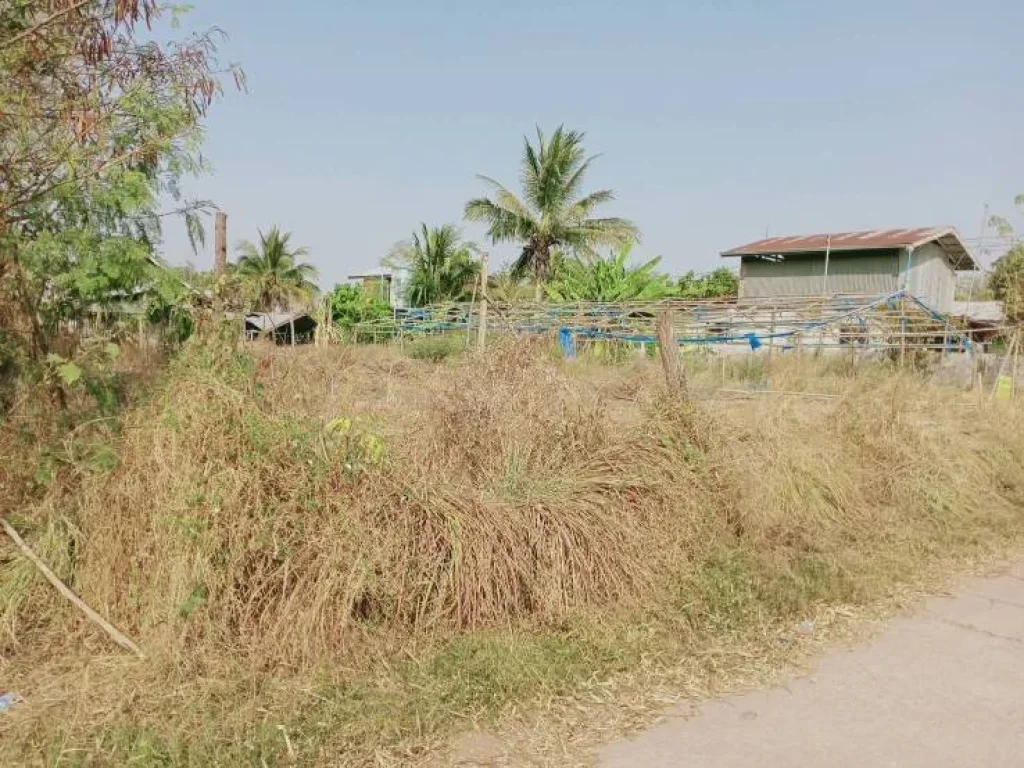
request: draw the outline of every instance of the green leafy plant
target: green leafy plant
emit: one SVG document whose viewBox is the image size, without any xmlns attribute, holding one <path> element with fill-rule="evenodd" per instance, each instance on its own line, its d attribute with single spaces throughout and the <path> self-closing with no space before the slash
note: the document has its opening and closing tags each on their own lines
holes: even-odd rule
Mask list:
<svg viewBox="0 0 1024 768">
<path fill-rule="evenodd" d="M 175 42 L 159 33 L 139 35 L 138 26 L 154 27 L 169 9 L 150 0 L 56 4 L 43 0 L 21 0 L 4 6 L 0 28 L 0 132 L 4 146 L 0 168 L 0 304 L 5 307 L 4 322 L 31 365 L 23 367 L 27 375 L 44 372 L 58 331 L 92 318 L 115 315 L 125 303 L 143 299 L 161 268 L 154 254 L 167 216 L 182 217 L 192 242 L 203 239 L 200 218 L 210 203 L 183 197 L 181 179 L 205 170 L 199 151 L 203 116 L 221 91 L 220 79 L 225 73 L 241 85 L 242 73 L 234 67 L 222 68 L 216 58 L 215 34 L 196 34 Z M 59 375 L 52 378 L 54 400 L 66 406 Z M 172 210 L 160 210 L 170 200 Z"/>
<path fill-rule="evenodd" d="M 461 335 L 455 336 L 443 335 L 439 336 L 426 336 L 409 342 L 406 346 L 406 353 L 414 359 L 438 362 L 457 355 L 466 349 L 465 337 Z"/>
<path fill-rule="evenodd" d="M 303 247 L 293 248 L 290 244 L 291 233 L 282 232 L 276 225 L 265 234 L 260 231 L 258 244 L 243 240 L 238 247 L 240 257 L 233 271 L 238 278 L 250 287 L 258 309 L 265 312 L 282 311 L 290 308 L 296 303 L 310 300 L 316 293 L 317 270 L 312 265 L 300 261 L 309 251 Z"/>
<path fill-rule="evenodd" d="M 331 321 L 334 327 L 358 342 L 369 342 L 393 336 L 395 329 L 392 307 L 386 302 L 355 285 L 337 284 L 328 296 L 328 303 Z M 364 323 L 373 327 L 373 332 L 359 329 Z"/>
<path fill-rule="evenodd" d="M 350 474 L 383 464 L 386 457 L 386 444 L 381 436 L 368 430 L 352 419 L 345 417 L 338 417 L 329 422 L 324 429 L 324 436 L 328 443 L 341 455 L 345 471 Z"/>
<path fill-rule="evenodd" d="M 419 232 L 414 232 L 410 240 L 397 245 L 385 260 L 385 264 L 402 267 L 410 273 L 405 297 L 411 306 L 421 306 L 448 301 L 469 300 L 480 270 L 480 263 L 475 259 L 476 246 L 472 243 L 464 242 L 458 229 L 452 225 L 430 228 L 425 224 L 421 224 Z"/>
<path fill-rule="evenodd" d="M 611 190 L 601 190 L 587 194 L 582 193 L 583 183 L 594 158 L 586 156 L 583 146 L 584 134 L 559 127 L 548 139 L 538 127 L 536 146 L 526 139 L 521 167 L 522 197 L 518 197 L 505 186 L 486 176 L 478 177 L 494 191 L 492 197 L 470 200 L 465 207 L 466 220 L 485 223 L 492 242 L 516 242 L 522 244 L 522 251 L 512 268 L 518 273 L 533 272 L 535 280 L 535 298 L 541 299 L 543 283 L 549 278 L 553 252 L 559 249 L 578 256 L 594 255 L 597 247 L 610 245 L 618 247 L 638 239 L 638 231 L 631 221 L 620 218 L 594 218 L 595 209 L 615 198 Z"/>
<path fill-rule="evenodd" d="M 989 280 L 989 286 L 996 299 L 1004 303 L 1004 311 L 1008 319 L 1013 322 L 1019 322 L 1024 319 L 1024 244 L 1017 244 L 1009 250 L 994 263 Z"/>
<path fill-rule="evenodd" d="M 1012 322 L 1021 322 L 1024 318 L 1024 243 L 1017 241 L 994 263 L 988 282 L 988 287 L 992 292 L 996 299 L 1003 302 L 1005 315 Z M 994 227 L 999 234 L 1009 239 L 1016 238 L 1015 229 L 1009 220 L 1001 216 L 992 216 L 989 221 L 990 226 Z M 1015 206 L 1024 208 L 1024 194 L 1019 194 L 1014 201 Z"/>
<path fill-rule="evenodd" d="M 545 286 L 545 293 L 550 300 L 557 302 L 597 301 L 606 302 L 659 299 L 671 294 L 673 286 L 668 276 L 656 271 L 660 263 L 660 257 L 633 267 L 629 262 L 632 244 L 627 244 L 621 248 L 617 255 L 585 259 L 574 257 L 556 260 L 552 277 Z"/>
<path fill-rule="evenodd" d="M 698 275 L 691 270 L 679 278 L 676 289 L 678 296 L 685 299 L 703 299 L 727 297 L 734 297 L 738 295 L 739 283 L 737 275 L 727 267 L 720 267 L 704 275 Z"/>
</svg>

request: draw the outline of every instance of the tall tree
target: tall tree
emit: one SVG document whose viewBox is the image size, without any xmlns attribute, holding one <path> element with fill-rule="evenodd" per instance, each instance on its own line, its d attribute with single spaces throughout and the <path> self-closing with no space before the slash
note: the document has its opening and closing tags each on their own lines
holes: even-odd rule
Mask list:
<svg viewBox="0 0 1024 768">
<path fill-rule="evenodd" d="M 989 285 L 996 299 L 1003 302 L 1005 316 L 1012 322 L 1021 322 L 1024 318 L 1024 244 L 1017 244 L 1011 248 L 993 264 L 992 271 L 989 277 Z"/>
<path fill-rule="evenodd" d="M 290 247 L 291 233 L 285 233 L 275 226 L 266 234 L 260 231 L 258 244 L 243 240 L 237 247 L 240 257 L 233 270 L 234 274 L 250 288 L 258 309 L 265 312 L 282 311 L 292 308 L 295 303 L 307 301 L 317 293 L 315 281 L 318 276 L 317 270 L 310 264 L 299 261 L 309 253 L 305 247 Z"/>
<path fill-rule="evenodd" d="M 221 90 L 220 75 L 232 71 L 241 85 L 240 72 L 219 67 L 212 35 L 198 35 L 162 44 L 163 34 L 138 33 L 137 28 L 154 26 L 166 12 L 176 13 L 152 0 L 20 0 L 4 3 L 0 15 L 0 302 L 7 310 L 1 334 L 23 348 L 35 362 L 45 359 L 58 322 L 107 297 L 160 279 L 153 254 L 164 214 L 177 212 L 187 216 L 191 235 L 199 235 L 197 214 L 205 204 L 183 200 L 178 180 L 203 168 L 198 154 L 202 118 Z M 175 200 L 176 211 L 159 211 L 161 199 Z"/>
<path fill-rule="evenodd" d="M 459 231 L 453 224 L 431 228 L 421 223 L 419 232 L 414 232 L 410 240 L 397 244 L 383 263 L 390 266 L 399 266 L 409 271 L 409 277 L 406 292 L 406 300 L 413 306 L 423 306 L 437 302 L 463 300 L 469 297 L 480 270 L 480 262 L 475 258 L 476 246 L 472 243 L 463 241 Z"/>
<path fill-rule="evenodd" d="M 1021 322 L 1024 318 L 1024 244 L 1018 239 L 1016 231 L 1008 219 L 998 216 L 992 216 L 989 223 L 996 229 L 999 234 L 1007 238 L 1011 244 L 1007 252 L 994 262 L 989 279 L 989 286 L 998 301 L 1003 301 L 1005 317 L 1013 322 Z M 1014 201 L 1015 206 L 1024 208 L 1024 194 L 1019 194 Z"/>
<path fill-rule="evenodd" d="M 586 156 L 583 146 L 584 133 L 566 130 L 560 126 L 548 139 L 538 127 L 536 146 L 526 137 L 521 167 L 522 198 L 518 197 L 506 187 L 488 176 L 478 177 L 493 190 L 492 197 L 473 199 L 466 204 L 465 215 L 468 220 L 487 224 L 489 236 L 493 242 L 516 242 L 522 244 L 522 251 L 513 267 L 518 272 L 532 271 L 535 279 L 535 297 L 540 300 L 543 285 L 549 274 L 553 250 L 557 248 L 581 257 L 596 256 L 596 247 L 610 245 L 616 247 L 638 240 L 638 230 L 630 221 L 620 218 L 595 218 L 593 214 L 599 206 L 614 199 L 611 190 L 601 190 L 587 194 L 582 193 L 585 177 L 595 158 Z"/>
</svg>

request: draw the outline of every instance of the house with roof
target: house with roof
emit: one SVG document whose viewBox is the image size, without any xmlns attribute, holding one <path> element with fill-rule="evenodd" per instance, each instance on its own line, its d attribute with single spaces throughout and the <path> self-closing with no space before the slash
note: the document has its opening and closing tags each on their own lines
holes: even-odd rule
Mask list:
<svg viewBox="0 0 1024 768">
<path fill-rule="evenodd" d="M 905 291 L 938 312 L 947 313 L 954 309 L 956 272 L 979 269 L 978 264 L 955 229 L 951 227 L 876 230 L 768 238 L 725 251 L 720 256 L 740 259 L 740 299 L 759 298 L 848 295 L 883 296 Z"/>
<path fill-rule="evenodd" d="M 269 338 L 279 345 L 294 345 L 314 342 L 317 323 L 310 313 L 305 311 L 285 313 L 249 313 L 244 316 L 244 335 L 247 340 L 254 340 L 258 338 Z"/>
</svg>

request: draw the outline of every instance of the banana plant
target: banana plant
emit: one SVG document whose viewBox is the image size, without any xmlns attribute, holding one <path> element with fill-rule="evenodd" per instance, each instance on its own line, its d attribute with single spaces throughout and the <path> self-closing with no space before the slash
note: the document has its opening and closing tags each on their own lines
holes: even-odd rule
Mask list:
<svg viewBox="0 0 1024 768">
<path fill-rule="evenodd" d="M 657 257 L 637 266 L 630 265 L 632 243 L 627 243 L 615 254 L 604 257 L 599 256 L 590 258 L 570 257 L 554 258 L 553 276 L 545 286 L 545 292 L 549 300 L 559 303 L 567 303 L 584 301 L 607 302 L 660 299 L 672 294 L 674 286 L 668 276 L 657 271 L 661 258 Z"/>
</svg>

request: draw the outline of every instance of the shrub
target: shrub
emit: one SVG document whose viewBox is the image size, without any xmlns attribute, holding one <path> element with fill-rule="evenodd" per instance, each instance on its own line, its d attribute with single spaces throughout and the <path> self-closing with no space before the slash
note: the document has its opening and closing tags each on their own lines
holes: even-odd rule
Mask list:
<svg viewBox="0 0 1024 768">
<path fill-rule="evenodd" d="M 406 354 L 413 359 L 439 362 L 460 354 L 466 349 L 466 340 L 464 336 L 442 335 L 438 336 L 426 336 L 415 339 L 407 343 L 405 347 Z"/>
</svg>

